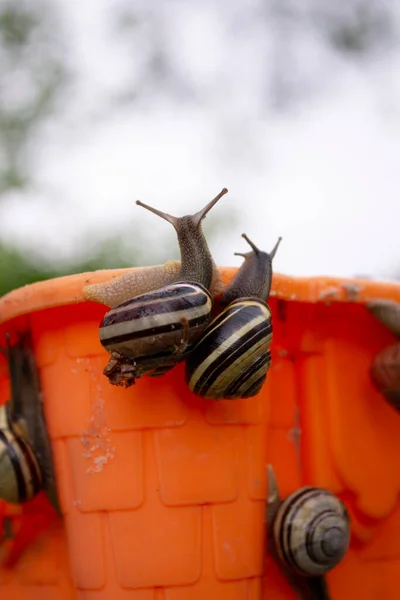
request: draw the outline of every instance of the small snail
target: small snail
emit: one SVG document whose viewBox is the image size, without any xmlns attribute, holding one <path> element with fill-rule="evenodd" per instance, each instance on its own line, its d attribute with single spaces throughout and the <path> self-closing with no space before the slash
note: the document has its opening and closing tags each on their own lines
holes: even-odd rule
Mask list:
<svg viewBox="0 0 400 600">
<path fill-rule="evenodd" d="M 336 566 L 344 557 L 348 549 L 350 539 L 349 526 L 349 520 L 346 509 L 340 500 L 333 494 L 326 489 L 307 486 L 290 495 L 282 504 L 278 512 L 273 528 L 273 533 L 278 554 L 281 560 L 290 568 L 305 576 L 318 576 L 323 575 Z"/>
<path fill-rule="evenodd" d="M 400 412 L 400 341 L 385 347 L 374 358 L 370 370 L 370 374 L 373 384 L 386 400 L 396 411 Z M 379 321 L 394 335 L 398 338 L 400 337 L 400 304 L 391 300 L 375 300 L 367 304 L 367 308 L 374 316 Z"/>
<path fill-rule="evenodd" d="M 275 476 L 269 465 L 269 505 L 275 507 L 269 523 L 271 528 L 272 534 L 273 547 L 281 564 L 291 572 L 304 577 L 321 577 L 338 565 L 347 553 L 350 541 L 350 520 L 344 504 L 331 492 L 322 488 L 306 486 L 296 491 L 290 495 L 282 502 L 279 498 Z"/>
<path fill-rule="evenodd" d="M 8 405 L 2 405 L 0 408 L 0 498 L 5 501 L 11 503 L 23 503 L 31 499 L 38 494 L 42 486 L 42 478 L 41 471 L 34 452 L 23 436 L 23 432 L 17 423 L 13 423 L 10 418 Z"/>
<path fill-rule="evenodd" d="M 400 412 L 400 343 L 398 342 L 384 348 L 380 353 L 375 356 L 370 371 L 372 380 L 377 388 L 383 395 L 389 404 L 396 410 Z"/>
<path fill-rule="evenodd" d="M 220 302 L 226 307 L 209 325 L 187 359 L 185 375 L 186 381 L 192 392 L 199 396 L 216 400 L 246 398 L 256 395 L 260 390 L 265 380 L 271 361 L 270 345 L 272 340 L 272 331 L 271 312 L 266 302 L 270 292 L 272 277 L 272 260 L 281 241 L 280 237 L 270 254 L 260 251 L 244 233 L 242 236 L 252 248 L 252 252 L 236 254 L 244 257 L 245 261 L 230 284 L 223 293 Z"/>
<path fill-rule="evenodd" d="M 400 338 L 400 304 L 391 300 L 374 300 L 367 303 L 366 308 L 373 314 L 376 319 L 386 326 L 388 330 L 392 332 L 395 336 Z"/>
<path fill-rule="evenodd" d="M 170 284 L 153 291 L 135 296 L 115 306 L 108 311 L 100 324 L 99 337 L 102 344 L 111 355 L 110 360 L 104 371 L 111 384 L 130 386 L 138 378 L 145 374 L 152 376 L 160 376 L 184 359 L 186 355 L 199 337 L 211 318 L 212 298 L 209 290 L 213 277 L 213 261 L 205 238 L 201 228 L 201 222 L 209 211 L 227 191 L 225 187 L 218 195 L 201 210 L 195 214 L 177 218 L 137 201 L 138 205 L 143 207 L 171 223 L 176 230 L 181 253 L 181 268 Z"/>
<path fill-rule="evenodd" d="M 6 333 L 6 348 L 0 350 L 7 358 L 10 380 L 10 398 L 6 405 L 0 406 L 0 497 L 12 502 L 21 503 L 35 496 L 42 488 L 50 502 L 57 512 L 61 513 L 58 499 L 55 472 L 51 445 L 47 430 L 42 401 L 42 396 L 37 368 L 32 348 L 32 340 L 28 331 L 18 335 L 17 342 L 11 346 L 10 335 Z"/>
</svg>

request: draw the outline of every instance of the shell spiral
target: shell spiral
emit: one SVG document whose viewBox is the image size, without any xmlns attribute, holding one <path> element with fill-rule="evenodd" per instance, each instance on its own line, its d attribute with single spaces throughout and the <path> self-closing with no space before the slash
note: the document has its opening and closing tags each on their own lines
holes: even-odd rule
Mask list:
<svg viewBox="0 0 400 600">
<path fill-rule="evenodd" d="M 30 445 L 18 432 L 14 424 L 10 421 L 6 406 L 4 405 L 0 407 L 0 498 L 6 502 L 18 504 L 23 503 L 31 499 L 38 494 L 42 486 L 42 474 L 35 455 Z"/>
<path fill-rule="evenodd" d="M 343 503 L 332 493 L 325 489 L 306 486 L 293 493 L 281 504 L 273 524 L 273 536 L 275 545 L 279 558 L 287 567 L 301 575 L 311 577 L 323 576 L 340 562 L 344 557 L 348 549 L 350 541 L 350 522 L 347 511 Z"/>
<path fill-rule="evenodd" d="M 187 359 L 185 376 L 186 382 L 193 393 L 199 396 L 216 400 L 246 398 L 256 395 L 260 390 L 266 378 L 271 359 L 270 346 L 272 338 L 272 329 L 271 312 L 265 302 L 257 298 L 245 298 L 233 301 L 212 321 Z"/>
</svg>

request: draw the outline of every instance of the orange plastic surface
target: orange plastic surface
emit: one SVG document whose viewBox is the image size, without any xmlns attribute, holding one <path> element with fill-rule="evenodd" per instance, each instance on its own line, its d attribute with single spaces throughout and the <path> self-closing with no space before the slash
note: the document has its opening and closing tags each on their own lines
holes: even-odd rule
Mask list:
<svg viewBox="0 0 400 600">
<path fill-rule="evenodd" d="M 332 600 L 398 600 L 400 587 L 400 471 L 397 466 L 400 453 L 400 417 L 371 385 L 368 370 L 374 354 L 395 339 L 362 305 L 373 299 L 400 299 L 400 285 L 333 279 L 295 279 L 275 274 L 270 304 L 273 316 L 272 366 L 265 385 L 258 397 L 241 401 L 212 402 L 193 397 L 184 382 L 182 365 L 158 379 L 144 377 L 129 389 L 111 387 L 101 372 L 109 358 L 98 341 L 98 325 L 107 307 L 85 302 L 80 290 L 86 283 L 108 279 L 124 270 L 79 275 L 37 284 L 15 291 L 0 300 L 0 345 L 5 334 L 31 329 L 43 392 L 46 418 L 53 448 L 72 579 L 78 600 L 188 600 L 197 599 L 262 600 L 295 599 L 295 594 L 265 550 L 266 463 L 273 464 L 283 497 L 304 484 L 326 486 L 342 498 L 352 517 L 352 539 L 348 556 L 327 576 Z M 35 555 L 45 571 L 55 556 L 54 539 L 47 527 L 47 542 L 36 552 L 32 540 L 23 551 Z M 60 599 L 68 588 L 69 566 L 61 560 L 63 578 L 57 589 Z M 15 598 L 3 585 L 0 578 L 1 599 Z M 229 280 L 236 269 L 224 269 L 224 278 Z M 18 576 L 8 573 L 16 586 Z"/>
<path fill-rule="evenodd" d="M 76 600 L 76 591 L 73 585 L 71 576 L 68 552 L 62 519 L 53 510 L 43 494 L 24 506 L 12 506 L 0 501 L 0 598 L 7 600 Z"/>
</svg>

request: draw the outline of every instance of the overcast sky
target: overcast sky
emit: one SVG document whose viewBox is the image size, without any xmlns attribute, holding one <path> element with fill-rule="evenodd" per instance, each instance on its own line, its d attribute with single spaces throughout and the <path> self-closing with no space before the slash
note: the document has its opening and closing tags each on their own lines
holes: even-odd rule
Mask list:
<svg viewBox="0 0 400 600">
<path fill-rule="evenodd" d="M 272 57 L 262 31 L 237 37 L 228 35 L 223 12 L 230 3 L 168 3 L 171 19 L 168 42 L 182 60 L 182 73 L 202 83 L 205 90 L 210 89 L 210 101 L 197 105 L 181 105 L 162 100 L 139 109 L 129 104 L 98 120 L 91 109 L 102 94 L 120 85 L 132 68 L 133 54 L 109 31 L 110 10 L 116 0 L 54 0 L 63 12 L 63 22 L 71 50 L 69 59 L 79 66 L 81 79 L 77 98 L 71 98 L 72 111 L 66 110 L 66 127 L 48 126 L 35 153 L 35 166 L 38 191 L 32 193 L 32 203 L 14 193 L 7 196 L 2 212 L 4 236 L 64 257 L 72 253 L 82 231 L 111 232 L 127 220 L 138 219 L 149 234 L 149 242 L 154 244 L 160 231 L 164 240 L 170 226 L 133 204 L 136 198 L 179 216 L 197 210 L 225 186 L 230 191 L 212 211 L 222 217 L 232 211 L 238 216 L 236 226 L 228 225 L 211 246 L 218 264 L 239 265 L 242 260 L 232 252 L 247 250 L 240 235 L 244 230 L 262 249 L 271 249 L 279 234 L 284 237 L 275 260 L 275 270 L 286 274 L 352 276 L 356 274 L 387 278 L 400 267 L 400 45 L 367 68 L 323 55 L 315 40 L 301 45 L 298 69 L 312 64 L 313 72 L 329 78 L 325 86 L 286 112 L 261 111 L 261 76 L 266 67 L 259 57 Z M 88 113 L 92 119 L 79 118 Z"/>
</svg>

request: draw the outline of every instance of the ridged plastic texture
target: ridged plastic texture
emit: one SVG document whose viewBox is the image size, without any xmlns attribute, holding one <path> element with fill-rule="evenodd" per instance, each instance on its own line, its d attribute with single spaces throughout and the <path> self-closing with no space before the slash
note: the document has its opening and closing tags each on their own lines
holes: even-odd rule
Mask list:
<svg viewBox="0 0 400 600">
<path fill-rule="evenodd" d="M 304 484 L 328 487 L 344 501 L 352 518 L 351 548 L 342 563 L 327 576 L 332 600 L 398 600 L 400 585 L 400 469 L 400 418 L 372 386 L 368 372 L 373 356 L 394 338 L 363 306 L 364 301 L 376 298 L 400 299 L 399 286 L 334 280 L 299 280 L 275 276 L 271 301 L 274 329 L 271 369 L 262 392 L 252 400 L 213 402 L 195 398 L 184 384 L 182 364 L 158 380 L 144 377 L 128 390 L 112 387 L 101 373 L 108 359 L 98 340 L 98 324 L 107 307 L 82 302 L 80 290 L 90 276 L 86 274 L 21 289 L 0 300 L 0 344 L 5 332 L 31 331 L 42 385 L 46 418 L 53 448 L 66 538 L 59 522 L 42 525 L 40 534 L 20 549 L 14 567 L 0 571 L 1 598 L 37 598 L 37 574 L 53 576 L 49 598 L 76 598 L 80 600 L 190 600 L 195 599 L 264 600 L 295 599 L 295 594 L 265 549 L 266 463 L 273 464 L 283 497 Z M 91 281 L 109 278 L 110 272 L 93 275 Z M 40 509 L 49 519 L 52 509 L 43 503 Z M 3 376 L 2 397 L 7 398 L 7 383 Z M 234 271 L 226 269 L 223 274 L 228 280 Z M 28 519 L 25 506 L 21 518 Z"/>
<path fill-rule="evenodd" d="M 24 506 L 13 506 L 0 502 L 0 597 L 5 600 L 76 600 L 76 593 L 72 580 L 68 552 L 62 519 L 57 516 L 44 496 L 42 494 Z"/>
</svg>

